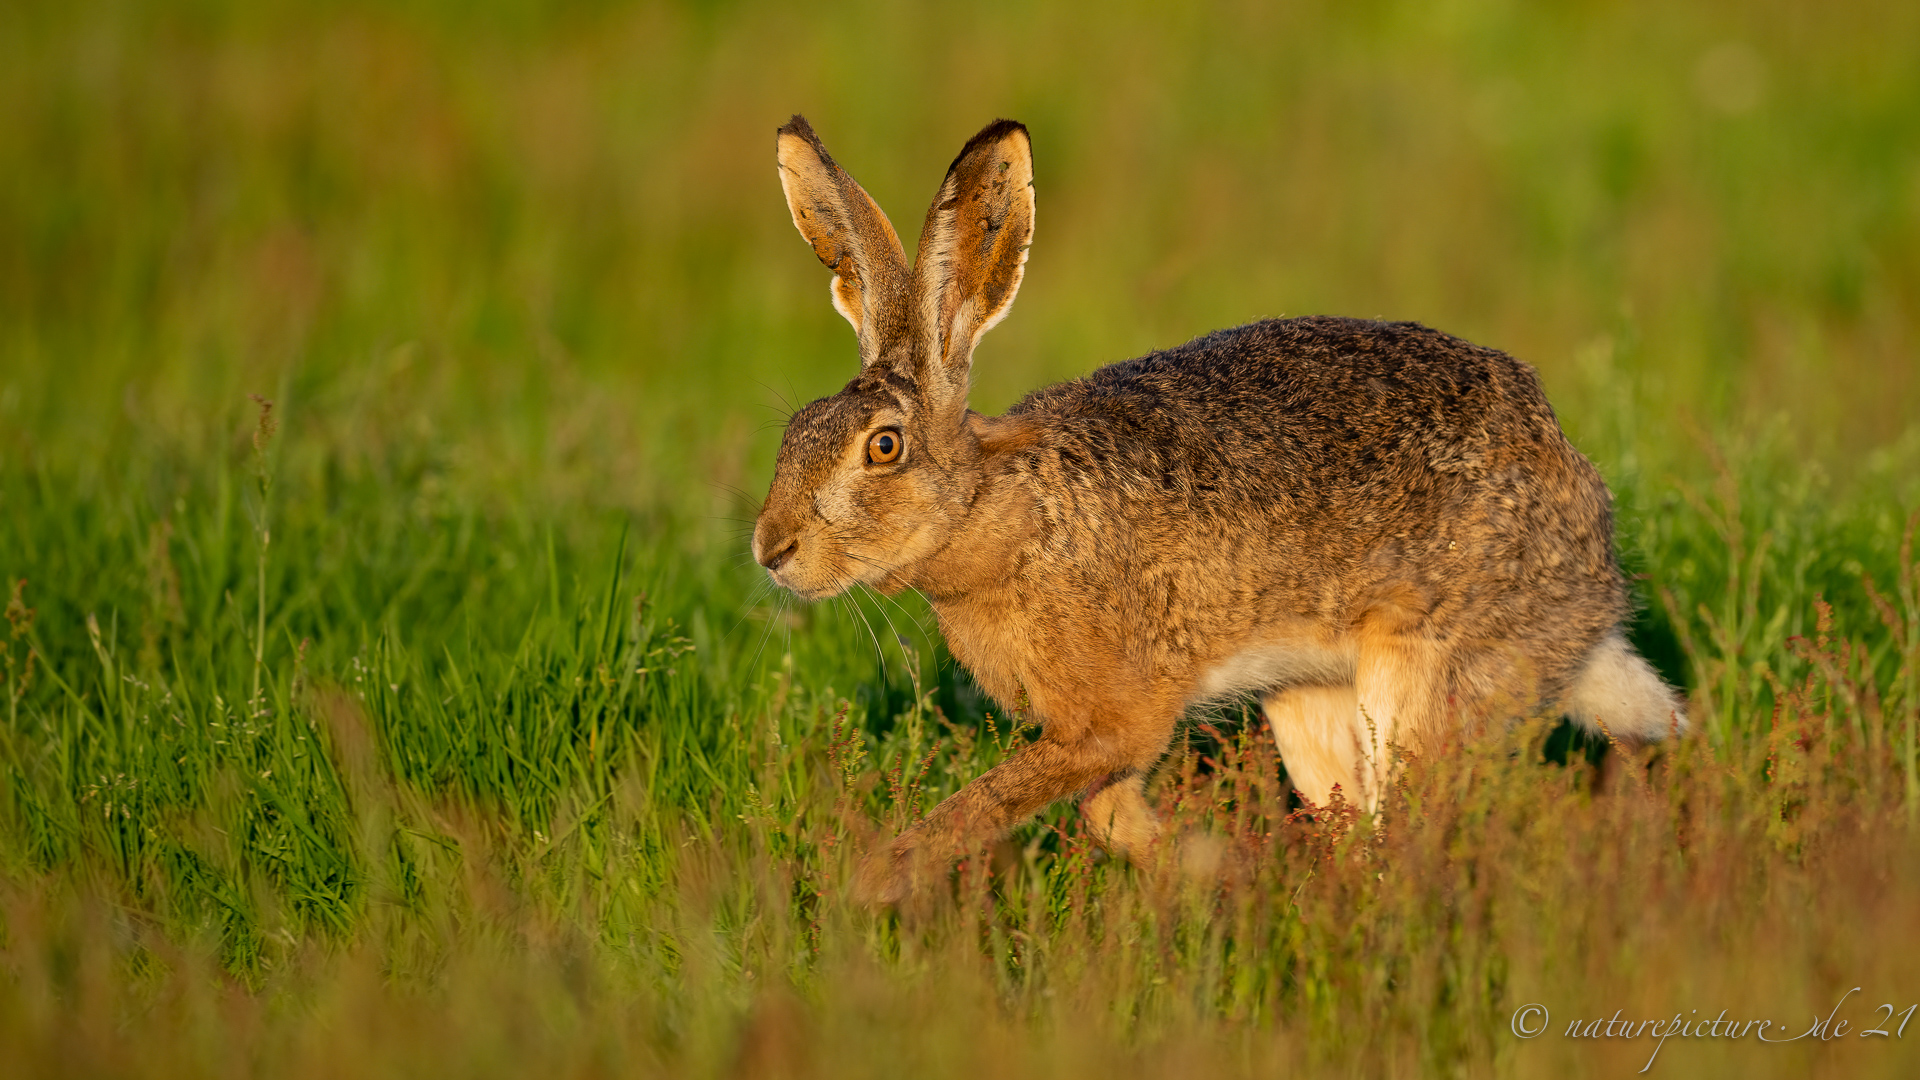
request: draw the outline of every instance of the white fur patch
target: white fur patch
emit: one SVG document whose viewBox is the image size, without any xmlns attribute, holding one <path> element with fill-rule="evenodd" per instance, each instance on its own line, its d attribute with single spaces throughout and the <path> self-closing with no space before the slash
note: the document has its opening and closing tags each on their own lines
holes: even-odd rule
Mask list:
<svg viewBox="0 0 1920 1080">
<path fill-rule="evenodd" d="M 1243 693 L 1263 692 L 1294 685 L 1352 685 L 1356 658 L 1351 650 L 1331 650 L 1307 644 L 1270 644 L 1242 650 L 1201 673 L 1192 698 L 1195 703 Z"/>
<path fill-rule="evenodd" d="M 1651 740 L 1665 737 L 1671 730 L 1686 731 L 1686 717 L 1674 695 L 1645 660 L 1634 651 L 1617 631 L 1604 639 L 1594 648 L 1563 705 L 1569 718 L 1596 734 L 1602 725 L 1616 737 L 1637 740 Z"/>
</svg>

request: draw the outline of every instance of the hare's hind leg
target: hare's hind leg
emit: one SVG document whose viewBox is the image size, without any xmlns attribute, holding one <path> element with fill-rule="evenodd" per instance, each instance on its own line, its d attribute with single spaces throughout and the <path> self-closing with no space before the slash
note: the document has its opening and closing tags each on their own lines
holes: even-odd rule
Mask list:
<svg viewBox="0 0 1920 1080">
<path fill-rule="evenodd" d="M 1459 655 L 1449 655 L 1439 644 L 1412 633 L 1377 633 L 1362 635 L 1357 652 L 1355 682 L 1358 709 L 1356 737 L 1362 748 L 1363 760 L 1358 766 L 1367 782 L 1366 806 L 1376 810 L 1381 794 L 1390 778 L 1393 746 L 1428 746 L 1446 737 L 1457 725 L 1464 704 L 1477 708 L 1478 702 L 1462 703 L 1463 686 L 1455 668 L 1463 662 Z"/>
<path fill-rule="evenodd" d="M 1367 733 L 1359 721 L 1359 703 L 1355 686 L 1297 686 L 1269 692 L 1260 701 L 1291 783 L 1304 799 L 1320 807 L 1330 803 L 1333 789 L 1337 784 L 1351 801 L 1361 802 L 1366 792 L 1363 745 Z"/>
</svg>

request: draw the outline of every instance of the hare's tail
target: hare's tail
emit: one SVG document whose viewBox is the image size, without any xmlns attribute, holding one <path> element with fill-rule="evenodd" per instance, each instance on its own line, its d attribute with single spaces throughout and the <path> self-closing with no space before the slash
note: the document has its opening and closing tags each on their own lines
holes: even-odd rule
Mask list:
<svg viewBox="0 0 1920 1080">
<path fill-rule="evenodd" d="M 1602 640 L 1592 651 L 1563 704 L 1568 717 L 1595 734 L 1607 734 L 1633 745 L 1652 741 L 1687 730 L 1687 719 L 1682 702 L 1642 657 L 1637 654 L 1617 630 Z"/>
</svg>

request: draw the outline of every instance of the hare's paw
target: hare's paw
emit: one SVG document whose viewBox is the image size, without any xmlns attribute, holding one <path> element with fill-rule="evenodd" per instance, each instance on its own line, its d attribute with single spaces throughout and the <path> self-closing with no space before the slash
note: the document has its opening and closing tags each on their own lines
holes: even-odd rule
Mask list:
<svg viewBox="0 0 1920 1080">
<path fill-rule="evenodd" d="M 914 870 L 917 862 L 918 846 L 910 835 L 903 835 L 884 847 L 869 852 L 862 858 L 856 871 L 852 892 L 856 902 L 869 907 L 894 907 L 907 899 L 914 893 Z"/>
</svg>

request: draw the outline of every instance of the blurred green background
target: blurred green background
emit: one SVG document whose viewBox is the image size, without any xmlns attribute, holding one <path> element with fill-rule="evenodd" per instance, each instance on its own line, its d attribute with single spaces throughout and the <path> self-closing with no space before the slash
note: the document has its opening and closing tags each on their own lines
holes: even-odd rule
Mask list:
<svg viewBox="0 0 1920 1080">
<path fill-rule="evenodd" d="M 1025 120 L 1035 137 L 1040 215 L 1029 276 L 1014 313 L 981 348 L 975 406 L 995 412 L 1035 385 L 1258 316 L 1323 312 L 1421 320 L 1536 363 L 1574 434 L 1610 470 L 1630 453 L 1685 474 L 1704 434 L 1776 424 L 1790 454 L 1812 454 L 1842 470 L 1909 434 L 1920 405 L 1920 9 L 1901 3 L 1558 3 L 841 4 L 68 3 L 14 0 L 0 16 L 0 408 L 5 452 L 109 472 L 136 446 L 189 454 L 245 430 L 248 391 L 281 396 L 314 447 L 348 469 L 384 467 L 410 445 L 438 485 L 504 503 L 660 505 L 739 515 L 762 489 L 781 408 L 834 390 L 853 366 L 852 336 L 826 303 L 826 279 L 787 221 L 771 163 L 772 129 L 797 110 L 892 215 L 909 248 L 941 170 L 966 136 L 997 115 Z"/>
</svg>

